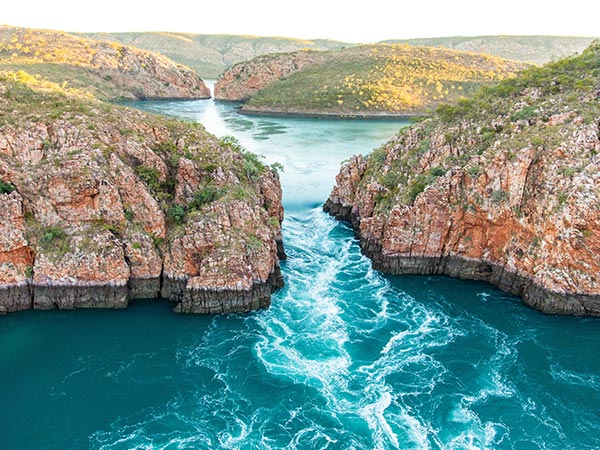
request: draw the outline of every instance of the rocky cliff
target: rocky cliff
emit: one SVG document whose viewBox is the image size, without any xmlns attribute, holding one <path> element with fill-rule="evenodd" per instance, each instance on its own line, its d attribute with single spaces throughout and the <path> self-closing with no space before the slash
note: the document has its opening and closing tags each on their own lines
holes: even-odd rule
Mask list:
<svg viewBox="0 0 600 450">
<path fill-rule="evenodd" d="M 506 291 L 523 297 L 524 303 L 548 313 L 600 316 L 600 155 L 600 45 L 597 41 L 581 55 L 528 71 L 493 88 L 486 88 L 470 99 L 453 106 L 441 106 L 436 116 L 403 130 L 389 142 L 366 157 L 356 156 L 342 167 L 325 209 L 337 217 L 351 221 L 360 238 L 362 250 L 372 259 L 375 268 L 394 274 L 444 274 L 460 278 L 490 281 Z"/>
<path fill-rule="evenodd" d="M 278 258 L 283 255 L 280 224 L 284 216 L 278 174 L 230 138 L 219 140 L 206 132 L 201 125 L 184 123 L 64 93 L 60 88 L 19 74 L 0 74 L 0 312 L 37 308 L 125 307 L 130 299 L 163 297 L 174 301 L 176 311 L 204 313 L 243 311 L 269 306 L 271 291 L 282 284 Z"/>
<path fill-rule="evenodd" d="M 459 98 L 481 86 L 499 81 L 524 68 L 524 64 L 484 55 L 444 49 L 398 45 L 379 44 L 354 47 L 337 51 L 317 52 L 300 52 L 264 56 L 236 65 L 223 74 L 216 84 L 214 96 L 218 99 L 244 101 L 241 112 L 258 114 L 271 113 L 290 115 L 391 116 L 420 115 L 440 103 Z"/>
<path fill-rule="evenodd" d="M 239 101 L 247 101 L 262 89 L 275 82 L 305 68 L 323 61 L 328 53 L 306 50 L 301 50 L 294 52 L 263 55 L 246 62 L 241 62 L 232 66 L 220 76 L 215 85 L 215 96 L 216 100 Z"/>
<path fill-rule="evenodd" d="M 158 54 L 119 44 L 92 40 L 62 32 L 0 26 L 0 69 L 15 71 L 23 70 L 30 74 L 67 87 L 84 91 L 103 99 L 113 99 L 210 98 L 210 91 L 194 71 Z"/>
</svg>

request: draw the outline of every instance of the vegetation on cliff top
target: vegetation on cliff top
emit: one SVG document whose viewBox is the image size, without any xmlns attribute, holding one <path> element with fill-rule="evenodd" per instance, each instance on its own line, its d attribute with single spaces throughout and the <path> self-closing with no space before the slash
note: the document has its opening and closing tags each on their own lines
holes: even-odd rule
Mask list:
<svg viewBox="0 0 600 450">
<path fill-rule="evenodd" d="M 102 99 L 136 98 L 177 96 L 186 97 L 207 97 L 208 93 L 194 72 L 160 55 L 115 43 L 102 42 L 76 36 L 64 32 L 0 26 L 0 70 L 16 72 L 24 71 L 40 80 L 57 84 L 64 88 L 81 91 Z"/>
<path fill-rule="evenodd" d="M 166 211 L 173 200 L 174 179 L 180 159 L 185 158 L 200 164 L 205 172 L 209 175 L 218 170 L 234 172 L 241 184 L 237 186 L 225 186 L 221 189 L 219 198 L 239 197 L 250 198 L 256 189 L 254 184 L 259 176 L 267 170 L 278 171 L 279 167 L 270 168 L 264 164 L 259 156 L 245 150 L 234 137 L 228 136 L 218 139 L 206 132 L 201 124 L 182 121 L 142 112 L 96 100 L 84 92 L 39 79 L 25 72 L 0 72 L 0 117 L 2 121 L 1 131 L 5 126 L 20 127 L 27 123 L 47 125 L 55 121 L 64 121 L 74 127 L 84 127 L 90 138 L 94 148 L 107 157 L 116 149 L 101 136 L 106 127 L 119 134 L 117 140 L 123 139 L 144 144 L 148 139 L 142 134 L 148 129 L 166 129 L 171 136 L 170 140 L 164 141 L 157 137 L 151 150 L 164 162 L 168 170 L 166 175 L 156 169 L 134 161 L 134 168 L 140 179 L 147 185 Z M 177 145 L 178 137 L 187 134 L 194 139 L 192 143 L 195 150 Z M 41 143 L 46 150 L 54 149 L 59 144 L 49 141 Z M 144 123 L 144 129 L 131 128 L 139 121 Z M 227 158 L 226 154 L 236 154 L 234 159 Z M 212 178 L 207 176 L 208 184 Z"/>
<path fill-rule="evenodd" d="M 267 111 L 297 113 L 316 113 L 353 114 L 370 113 L 415 115 L 424 113 L 433 106 L 468 95 L 483 85 L 497 82 L 524 68 L 523 64 L 484 55 L 441 49 L 384 44 L 355 47 L 335 52 L 327 52 L 320 61 L 271 84 L 258 92 L 243 106 L 242 111 Z M 260 76 L 260 72 L 248 75 Z"/>
<path fill-rule="evenodd" d="M 517 159 L 519 150 L 533 148 L 541 155 L 549 149 L 556 149 L 571 139 L 578 127 L 596 122 L 600 116 L 600 43 L 596 41 L 581 54 L 539 67 L 532 67 L 494 86 L 485 87 L 469 98 L 462 99 L 454 105 L 443 104 L 438 107 L 435 115 L 401 132 L 389 142 L 371 153 L 363 183 L 377 180 L 381 188 L 377 196 L 377 208 L 382 213 L 396 204 L 411 204 L 424 189 L 450 170 L 462 168 L 473 178 L 483 174 L 483 165 L 504 152 L 509 159 Z M 559 169 L 571 176 L 579 173 L 595 154 L 595 150 L 579 154 Z M 440 159 L 429 151 L 435 146 L 444 148 L 444 157 Z M 492 192 L 491 199 L 500 202 L 506 193 Z"/>
<path fill-rule="evenodd" d="M 242 280 L 246 288 L 255 280 L 266 282 L 275 234 L 280 230 L 281 211 L 277 205 L 277 174 L 255 155 L 246 151 L 232 138 L 218 139 L 206 132 L 200 124 L 183 122 L 99 101 L 87 93 L 42 80 L 25 72 L 0 72 L 0 190 L 7 205 L 23 201 L 24 225 L 18 215 L 9 217 L 2 225 L 7 230 L 8 248 L 18 248 L 9 255 L 0 255 L 0 269 L 5 285 L 36 277 L 37 283 L 68 277 L 83 282 L 121 283 L 124 269 L 129 264 L 132 276 L 160 277 L 160 264 L 154 272 L 148 272 L 158 258 L 169 258 L 172 276 L 196 278 L 198 283 L 217 288 L 235 285 Z M 180 252 L 173 249 L 178 245 L 196 245 L 198 229 L 203 230 L 204 248 Z M 76 264 L 81 259 L 112 267 L 113 273 Z M 266 268 L 256 275 L 254 264 L 238 256 L 247 253 Z M 267 199 L 264 183 L 275 186 Z M 13 238 L 23 233 L 27 242 Z M 197 274 L 210 268 L 210 276 Z M 236 258 L 232 267 L 227 258 Z M 240 213 L 244 218 L 231 219 Z M 237 263 L 246 265 L 238 270 Z M 228 220 L 221 217 L 228 212 Z"/>
</svg>

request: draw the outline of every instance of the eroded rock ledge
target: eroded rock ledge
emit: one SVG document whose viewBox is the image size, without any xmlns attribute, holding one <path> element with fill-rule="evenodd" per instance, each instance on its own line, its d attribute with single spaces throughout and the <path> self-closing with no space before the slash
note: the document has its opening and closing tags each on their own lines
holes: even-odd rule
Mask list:
<svg viewBox="0 0 600 450">
<path fill-rule="evenodd" d="M 455 255 L 404 256 L 383 254 L 381 242 L 374 240 L 364 240 L 360 234 L 360 222 L 357 217 L 349 213 L 348 208 L 332 202 L 328 200 L 323 209 L 339 220 L 350 222 L 358 236 L 362 253 L 372 260 L 374 269 L 393 275 L 444 275 L 459 279 L 489 282 L 504 291 L 522 298 L 525 304 L 544 313 L 583 316 L 600 316 L 600 294 L 589 295 L 551 290 L 520 274 L 496 263 L 482 259 L 473 259 Z"/>
<path fill-rule="evenodd" d="M 285 257 L 281 236 L 283 212 L 278 174 L 231 139 L 218 140 L 196 124 L 189 124 L 94 101 L 82 101 L 61 95 L 32 92 L 7 79 L 0 90 L 4 124 L 0 128 L 0 313 L 35 308 L 123 308 L 134 298 L 166 298 L 172 300 L 177 312 L 215 313 L 248 311 L 269 306 L 271 293 L 283 284 L 278 259 Z"/>
</svg>

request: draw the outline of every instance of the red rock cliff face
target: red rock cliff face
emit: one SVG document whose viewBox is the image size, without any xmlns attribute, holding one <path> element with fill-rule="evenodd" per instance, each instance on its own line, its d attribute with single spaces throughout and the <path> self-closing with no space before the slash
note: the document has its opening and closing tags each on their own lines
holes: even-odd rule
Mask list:
<svg viewBox="0 0 600 450">
<path fill-rule="evenodd" d="M 203 128 L 93 102 L 84 113 L 63 111 L 59 119 L 41 121 L 37 118 L 1 125 L 0 130 L 0 179 L 15 188 L 13 192 L 0 194 L 0 311 L 13 311 L 31 308 L 125 307 L 129 299 L 163 297 L 173 300 L 177 311 L 204 313 L 243 311 L 269 306 L 271 291 L 282 284 L 279 268 L 278 245 L 282 256 L 280 223 L 283 217 L 279 179 L 270 168 L 246 162 L 243 154 L 206 133 Z"/>
<path fill-rule="evenodd" d="M 215 85 L 215 96 L 216 100 L 239 101 L 246 101 L 261 89 L 278 80 L 293 73 L 320 62 L 325 58 L 321 52 L 303 50 L 284 54 L 276 54 L 260 56 L 250 61 L 239 63 L 233 66 L 220 76 Z"/>
<path fill-rule="evenodd" d="M 516 92 L 511 102 L 513 113 L 501 114 L 486 122 L 486 114 L 455 120 L 445 124 L 438 119 L 424 122 L 405 131 L 367 158 L 355 157 L 342 167 L 325 209 L 338 217 L 352 221 L 361 241 L 362 250 L 373 259 L 374 267 L 392 274 L 445 274 L 460 278 L 490 281 L 504 290 L 523 297 L 525 303 L 544 312 L 600 316 L 600 158 L 600 111 L 597 105 L 598 91 L 593 89 L 580 91 L 577 103 L 558 95 L 544 97 L 540 90 L 528 89 Z M 563 111 L 557 113 L 545 115 L 545 111 Z"/>
<path fill-rule="evenodd" d="M 210 90 L 194 71 L 161 55 L 121 45 L 105 43 L 96 43 L 95 48 L 95 53 L 90 62 L 98 71 L 101 76 L 110 80 L 121 89 L 129 93 L 129 98 L 142 99 L 207 99 L 211 97 Z"/>
</svg>

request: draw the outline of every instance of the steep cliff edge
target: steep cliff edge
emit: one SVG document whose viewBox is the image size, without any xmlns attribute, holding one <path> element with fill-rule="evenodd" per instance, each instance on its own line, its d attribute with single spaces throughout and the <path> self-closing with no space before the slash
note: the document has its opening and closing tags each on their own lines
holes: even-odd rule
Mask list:
<svg viewBox="0 0 600 450">
<path fill-rule="evenodd" d="M 78 89 L 101 99 L 160 99 L 164 98 L 193 99 L 205 99 L 211 97 L 210 91 L 194 71 L 158 54 L 128 46 L 78 37 L 64 32 L 0 26 L 0 70 L 18 71 L 22 70 L 34 76 L 59 84 L 65 88 Z"/>
<path fill-rule="evenodd" d="M 337 51 L 301 51 L 292 53 L 267 55 L 234 66 L 223 74 L 217 82 L 215 88 L 215 99 L 244 101 L 240 112 L 252 114 L 271 113 L 289 115 L 389 116 L 410 115 L 420 115 L 440 103 L 459 98 L 479 87 L 497 82 L 526 67 L 525 64 L 479 54 L 443 49 L 397 45 L 379 44 L 359 46 Z"/>
<path fill-rule="evenodd" d="M 342 167 L 325 209 L 338 218 L 351 221 L 360 239 L 363 252 L 373 259 L 373 267 L 392 274 L 445 274 L 460 278 L 490 281 L 506 291 L 523 297 L 524 303 L 547 313 L 600 316 L 600 155 L 600 43 L 595 42 L 582 55 L 530 70 L 493 88 L 485 88 L 472 98 L 451 106 L 441 106 L 434 117 L 404 130 L 381 148 L 374 150 L 368 157 L 356 156 Z"/>
<path fill-rule="evenodd" d="M 215 96 L 216 100 L 239 101 L 244 102 L 249 100 L 262 89 L 275 82 L 307 67 L 325 60 L 327 53 L 308 50 L 300 50 L 293 52 L 262 55 L 248 61 L 237 63 L 223 73 L 215 84 Z"/>
<path fill-rule="evenodd" d="M 129 299 L 164 297 L 176 302 L 176 311 L 205 313 L 243 311 L 269 306 L 271 291 L 282 284 L 278 256 L 283 256 L 280 224 L 284 216 L 278 174 L 230 138 L 218 140 L 198 125 L 171 120 L 65 93 L 61 87 L 22 73 L 0 73 L 0 311 L 14 311 L 32 308 L 126 307 Z"/>
</svg>

